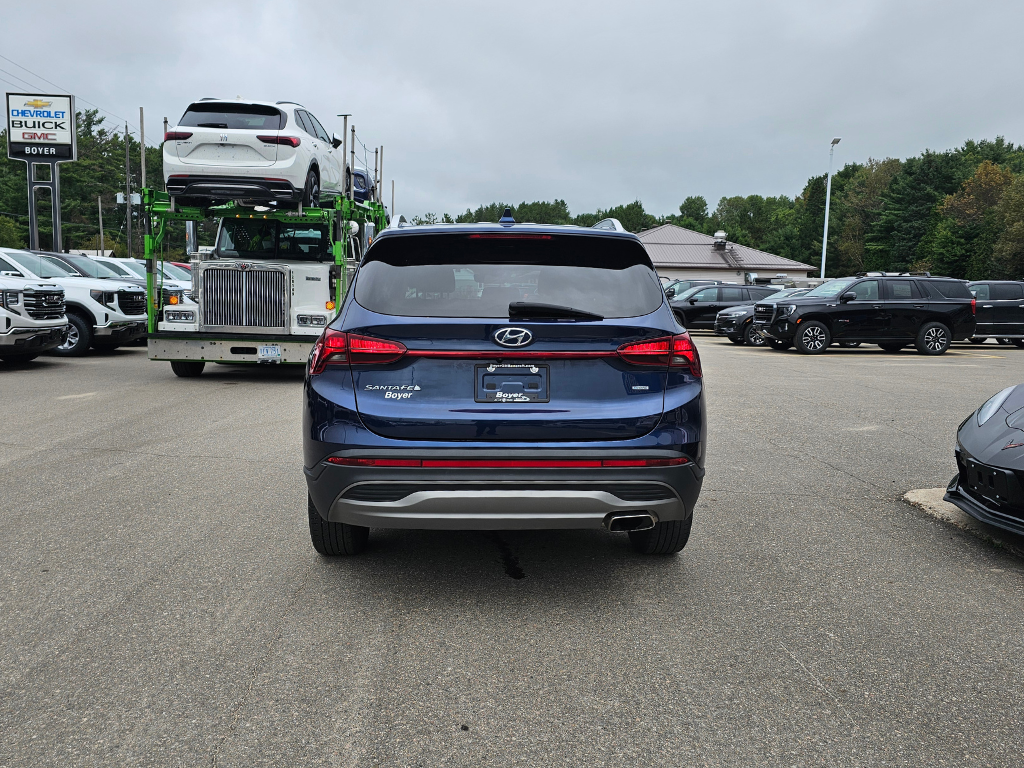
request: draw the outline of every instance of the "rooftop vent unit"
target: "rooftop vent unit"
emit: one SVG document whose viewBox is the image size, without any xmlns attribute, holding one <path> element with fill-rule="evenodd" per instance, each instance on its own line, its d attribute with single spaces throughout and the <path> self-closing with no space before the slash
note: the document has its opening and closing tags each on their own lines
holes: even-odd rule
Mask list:
<svg viewBox="0 0 1024 768">
<path fill-rule="evenodd" d="M 713 246 L 715 250 L 722 251 L 726 250 L 727 234 L 724 230 L 717 230 L 714 235 L 714 241 Z"/>
</svg>

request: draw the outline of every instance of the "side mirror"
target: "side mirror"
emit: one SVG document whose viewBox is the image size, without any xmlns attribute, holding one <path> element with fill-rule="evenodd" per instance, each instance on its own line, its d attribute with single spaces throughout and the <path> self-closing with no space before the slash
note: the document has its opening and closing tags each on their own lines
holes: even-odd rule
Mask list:
<svg viewBox="0 0 1024 768">
<path fill-rule="evenodd" d="M 697 303 L 697 299 L 693 298 L 691 298 L 688 303 L 691 305 L 695 305 Z"/>
<path fill-rule="evenodd" d="M 332 134 L 332 138 L 331 145 L 336 149 L 342 145 L 342 140 L 338 137 L 336 133 Z"/>
<path fill-rule="evenodd" d="M 676 292 L 674 288 L 670 288 L 665 290 L 666 296 L 670 299 L 676 296 Z"/>
<path fill-rule="evenodd" d="M 840 303 L 847 303 L 852 301 L 856 299 L 856 293 L 851 291 L 845 293 L 840 296 Z"/>
</svg>

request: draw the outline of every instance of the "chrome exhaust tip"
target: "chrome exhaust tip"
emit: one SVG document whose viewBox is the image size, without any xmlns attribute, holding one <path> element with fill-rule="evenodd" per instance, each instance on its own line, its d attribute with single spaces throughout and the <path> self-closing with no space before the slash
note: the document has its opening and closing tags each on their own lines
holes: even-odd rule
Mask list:
<svg viewBox="0 0 1024 768">
<path fill-rule="evenodd" d="M 657 521 L 655 517 L 648 513 L 612 513 L 605 517 L 604 522 L 605 527 L 611 532 L 622 532 L 648 530 L 654 527 Z"/>
</svg>

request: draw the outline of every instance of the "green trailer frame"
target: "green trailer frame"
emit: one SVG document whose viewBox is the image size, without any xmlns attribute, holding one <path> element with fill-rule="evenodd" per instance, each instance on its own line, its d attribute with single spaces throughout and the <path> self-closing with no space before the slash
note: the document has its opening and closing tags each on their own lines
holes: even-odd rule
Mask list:
<svg viewBox="0 0 1024 768">
<path fill-rule="evenodd" d="M 339 278 L 335 283 L 335 311 L 339 311 L 348 289 L 348 266 L 350 259 L 349 223 L 373 224 L 377 233 L 387 227 L 387 213 L 382 203 L 372 201 L 360 202 L 344 197 L 334 198 L 330 207 L 260 211 L 234 202 L 212 207 L 177 207 L 166 192 L 146 188 L 141 191 L 144 216 L 144 255 L 146 264 L 148 333 L 157 333 L 159 319 L 163 306 L 163 274 L 156 269 L 156 261 L 165 236 L 168 221 L 197 222 L 212 218 L 246 218 L 276 220 L 293 224 L 327 225 L 334 262 L 339 268 Z"/>
</svg>

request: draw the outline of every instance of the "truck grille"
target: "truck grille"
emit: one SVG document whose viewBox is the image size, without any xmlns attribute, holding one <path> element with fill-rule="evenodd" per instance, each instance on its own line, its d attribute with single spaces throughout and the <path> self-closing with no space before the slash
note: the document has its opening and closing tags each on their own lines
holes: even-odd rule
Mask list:
<svg viewBox="0 0 1024 768">
<path fill-rule="evenodd" d="M 755 305 L 755 321 L 762 322 L 769 322 L 772 320 L 774 313 L 774 306 L 770 305 Z"/>
<path fill-rule="evenodd" d="M 251 269 L 245 270 L 218 268 L 207 268 L 201 272 L 201 300 L 203 325 L 207 327 L 254 327 L 287 330 L 287 273 L 278 270 L 264 269 Z"/>
<path fill-rule="evenodd" d="M 122 313 L 129 316 L 146 314 L 146 295 L 143 291 L 133 292 L 123 291 L 118 291 L 118 305 Z"/>
<path fill-rule="evenodd" d="M 65 315 L 65 300 L 63 291 L 48 291 L 26 290 L 23 295 L 24 307 L 31 318 L 39 320 L 48 319 L 58 319 Z"/>
</svg>

